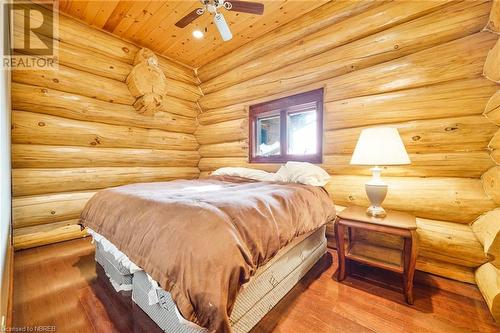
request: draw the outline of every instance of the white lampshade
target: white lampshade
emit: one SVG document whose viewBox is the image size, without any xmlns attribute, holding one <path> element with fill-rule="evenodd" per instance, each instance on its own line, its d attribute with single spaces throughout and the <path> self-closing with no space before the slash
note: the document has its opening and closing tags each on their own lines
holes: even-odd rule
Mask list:
<svg viewBox="0 0 500 333">
<path fill-rule="evenodd" d="M 362 130 L 351 159 L 350 164 L 361 165 L 372 165 L 376 166 L 385 165 L 399 165 L 410 164 L 410 160 L 398 131 L 396 128 L 386 127 L 375 127 Z"/>
</svg>

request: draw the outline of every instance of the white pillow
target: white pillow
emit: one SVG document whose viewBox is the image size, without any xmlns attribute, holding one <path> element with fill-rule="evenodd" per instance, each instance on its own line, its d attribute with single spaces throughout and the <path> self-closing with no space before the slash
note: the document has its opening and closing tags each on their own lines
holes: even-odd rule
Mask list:
<svg viewBox="0 0 500 333">
<path fill-rule="evenodd" d="M 308 185 L 319 186 L 323 186 L 327 184 L 330 179 L 330 175 L 323 169 L 310 163 L 304 162 L 288 162 L 280 168 L 276 174 L 276 180 L 287 182 L 291 182 L 300 183 Z"/>
<path fill-rule="evenodd" d="M 254 169 L 239 167 L 224 167 L 218 169 L 211 174 L 214 175 L 223 175 L 234 176 L 252 179 L 260 181 L 275 181 L 275 174 L 267 172 L 262 170 Z"/>
</svg>

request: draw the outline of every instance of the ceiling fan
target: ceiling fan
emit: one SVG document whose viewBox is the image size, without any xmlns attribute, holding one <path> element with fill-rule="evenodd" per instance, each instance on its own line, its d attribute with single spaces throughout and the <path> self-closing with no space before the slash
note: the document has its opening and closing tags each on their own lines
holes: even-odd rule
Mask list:
<svg viewBox="0 0 500 333">
<path fill-rule="evenodd" d="M 175 25 L 180 28 L 184 28 L 199 17 L 206 12 L 214 15 L 214 22 L 223 40 L 226 41 L 232 39 L 232 34 L 223 15 L 223 14 L 218 11 L 223 8 L 227 10 L 231 11 L 262 15 L 264 11 L 264 5 L 260 3 L 246 1 L 228 0 L 200 0 L 202 7 L 194 10 L 178 21 Z"/>
</svg>

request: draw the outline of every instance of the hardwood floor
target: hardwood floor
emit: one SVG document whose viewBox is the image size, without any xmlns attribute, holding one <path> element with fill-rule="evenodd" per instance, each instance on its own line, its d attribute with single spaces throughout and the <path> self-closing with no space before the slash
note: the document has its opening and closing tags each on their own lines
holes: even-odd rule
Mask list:
<svg viewBox="0 0 500 333">
<path fill-rule="evenodd" d="M 336 252 L 332 250 L 327 253 L 288 295 L 253 329 L 252 333 L 269 332 L 391 332 L 500 332 L 500 327 L 495 324 L 476 287 L 424 274 L 417 274 L 414 292 L 415 302 L 413 306 L 406 305 L 401 289 L 400 276 L 357 265 L 350 268 L 354 275 L 339 283 L 333 278 L 337 268 Z M 161 332 L 158 328 L 127 296 L 115 293 L 102 273 L 97 275 L 93 246 L 87 238 L 16 252 L 15 256 L 13 320 L 13 325 L 19 327 L 47 325 L 59 332 Z M 429 287 L 429 283 L 442 288 Z"/>
</svg>

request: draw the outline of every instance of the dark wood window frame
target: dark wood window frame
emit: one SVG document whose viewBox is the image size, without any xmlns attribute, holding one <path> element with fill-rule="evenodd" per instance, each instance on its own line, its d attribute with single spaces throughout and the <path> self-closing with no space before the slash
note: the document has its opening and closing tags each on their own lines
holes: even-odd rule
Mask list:
<svg viewBox="0 0 500 333">
<path fill-rule="evenodd" d="M 323 102 L 324 88 L 314 90 L 250 106 L 249 111 L 249 159 L 250 163 L 284 163 L 288 161 L 300 161 L 314 163 L 322 163 L 323 115 Z M 297 155 L 287 154 L 288 145 L 287 138 L 287 115 L 302 111 L 290 112 L 291 107 L 312 102 L 316 102 L 317 122 L 317 150 L 316 154 L 306 155 Z M 276 115 L 280 115 L 280 155 L 262 156 L 256 155 L 256 124 L 258 119 L 264 115 L 269 116 Z"/>
</svg>

